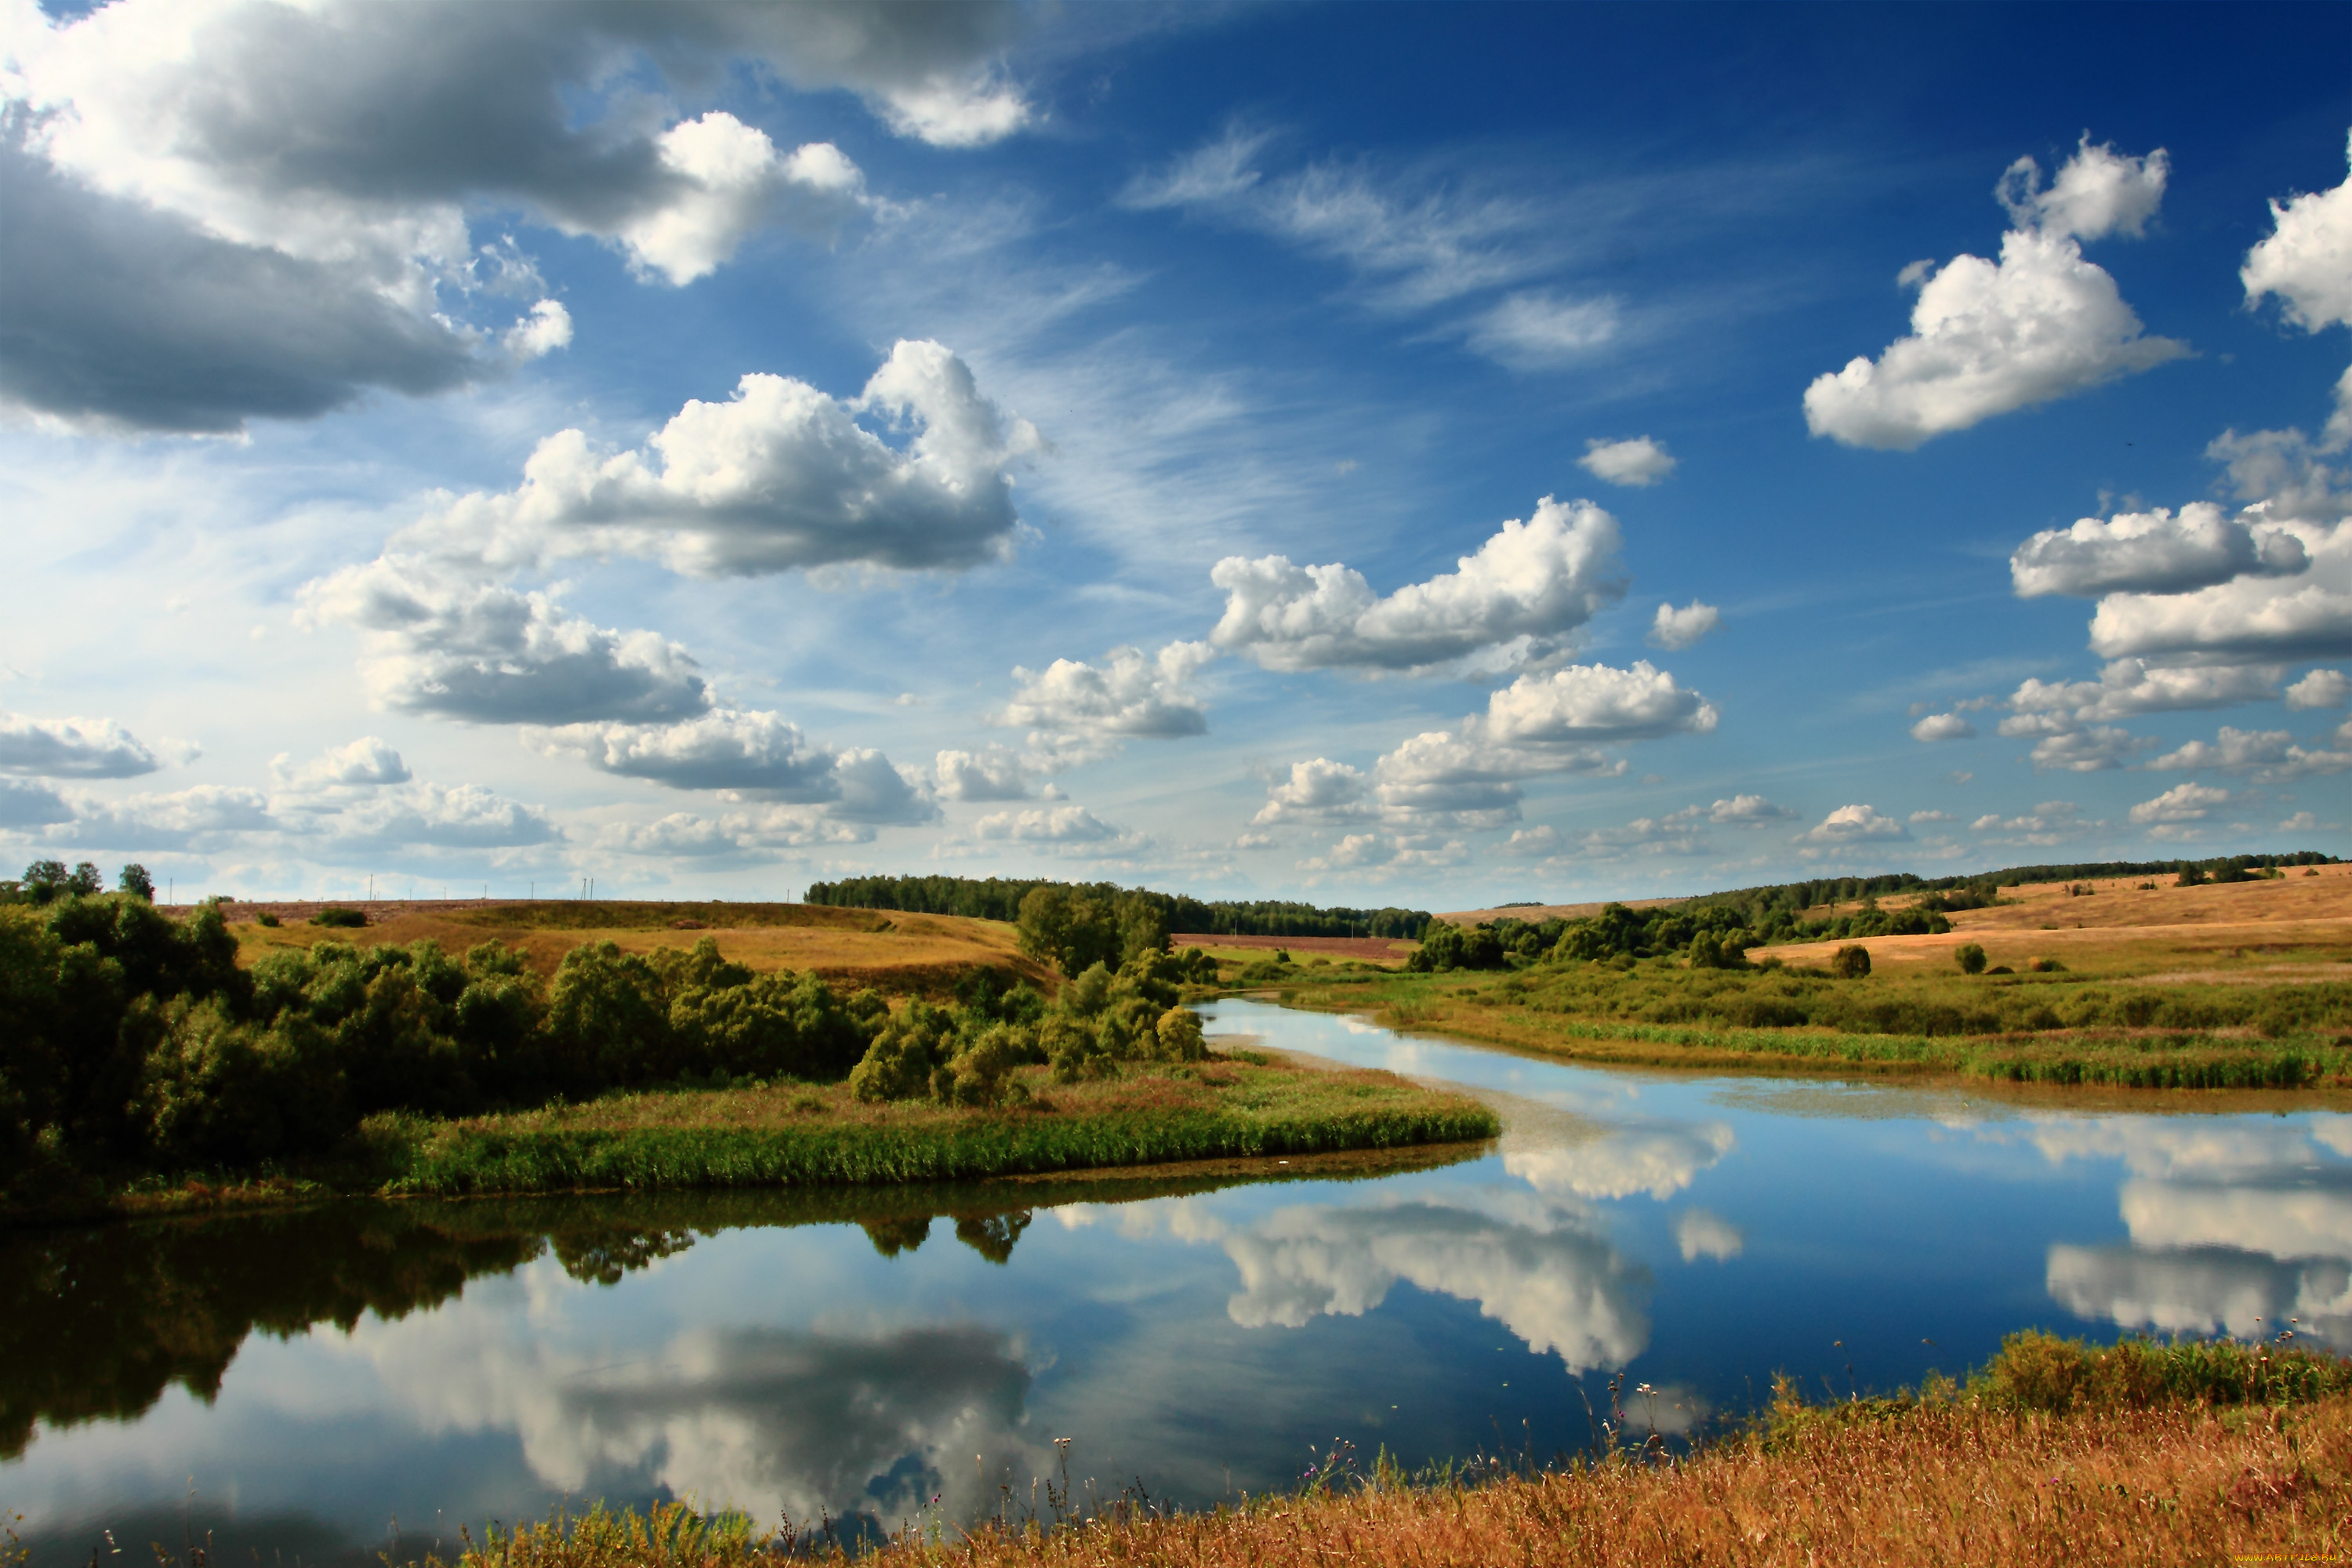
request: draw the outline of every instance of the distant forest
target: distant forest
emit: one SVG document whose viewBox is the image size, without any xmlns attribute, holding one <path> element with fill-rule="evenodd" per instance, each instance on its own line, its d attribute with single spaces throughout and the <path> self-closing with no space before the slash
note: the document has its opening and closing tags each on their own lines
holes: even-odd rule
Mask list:
<svg viewBox="0 0 2352 1568">
<path fill-rule="evenodd" d="M 1419 940 L 1433 918 L 1429 912 L 1391 907 L 1371 910 L 1320 907 L 1286 900 L 1211 901 L 1145 889 L 1126 889 L 1110 883 L 1064 884 L 1045 879 L 970 879 L 946 876 L 874 877 L 813 884 L 804 898 L 812 904 L 982 918 L 1010 922 L 1017 920 L 1023 900 L 1039 886 L 1066 886 L 1108 903 L 1122 897 L 1149 899 L 1160 909 L 1162 928 L 1170 932 L 1293 937 L 1375 937 Z"/>
<path fill-rule="evenodd" d="M 2179 876 L 2194 871 L 2197 880 L 2239 880 L 2258 868 L 2336 863 L 2335 858 L 2313 850 L 2283 855 L 2240 855 L 2202 859 L 2031 865 L 1930 879 L 1906 872 L 1864 878 L 1829 878 L 1696 895 L 1684 903 L 1729 908 L 1746 915 L 1749 925 L 1761 928 L 1777 910 L 1795 911 L 1895 894 L 1948 895 L 1937 907 L 1967 910 L 1992 902 L 1998 889 L 2030 884 L 2132 877 Z"/>
</svg>

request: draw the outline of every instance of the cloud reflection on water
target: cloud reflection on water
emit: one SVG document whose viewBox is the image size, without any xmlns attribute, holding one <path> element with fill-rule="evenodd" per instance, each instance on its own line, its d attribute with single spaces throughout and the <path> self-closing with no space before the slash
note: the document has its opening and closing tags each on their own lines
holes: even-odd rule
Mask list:
<svg viewBox="0 0 2352 1568">
<path fill-rule="evenodd" d="M 1019 1341 L 998 1329 L 969 1322 L 916 1326 L 864 1335 L 755 1327 L 694 1328 L 648 1348 L 589 1347 L 542 1311 L 469 1313 L 460 1310 L 399 1324 L 363 1324 L 352 1342 L 374 1365 L 383 1385 L 426 1431 L 511 1430 L 530 1471 L 548 1486 L 583 1496 L 647 1487 L 742 1509 L 765 1521 L 871 1513 L 887 1525 L 911 1516 L 942 1492 L 952 1512 L 979 1503 L 980 1473 L 1028 1475 L 1043 1462 L 1037 1447 L 1018 1436 L 1033 1373 Z"/>
<path fill-rule="evenodd" d="M 2116 1159 L 2132 1175 L 2118 1187 L 2117 1204 L 2129 1242 L 2099 1246 L 2053 1244 L 2047 1253 L 2046 1285 L 2053 1299 L 2080 1317 L 2163 1332 L 2264 1335 L 2294 1323 L 2298 1333 L 2334 1345 L 2352 1344 L 2352 1117 L 2316 1112 L 2267 1122 L 2137 1117 L 2042 1121 L 2031 1139 L 2053 1165 L 2077 1159 Z"/>
</svg>

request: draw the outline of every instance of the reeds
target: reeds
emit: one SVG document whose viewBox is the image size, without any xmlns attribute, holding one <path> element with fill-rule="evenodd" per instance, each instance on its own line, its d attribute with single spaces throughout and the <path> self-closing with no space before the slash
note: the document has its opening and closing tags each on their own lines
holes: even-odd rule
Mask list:
<svg viewBox="0 0 2352 1568">
<path fill-rule="evenodd" d="M 863 1107 L 840 1091 L 781 1087 L 746 1091 L 627 1096 L 564 1110 L 373 1129 L 393 1145 L 387 1192 L 446 1194 L 609 1189 L 826 1185 L 953 1182 L 999 1176 L 1244 1157 L 1298 1155 L 1484 1140 L 1500 1131 L 1494 1112 L 1473 1100 L 1413 1085 L 1383 1073 L 1311 1071 L 1276 1063 L 1232 1061 L 1088 1085 L 1045 1087 L 1026 1105 L 982 1111 L 926 1105 Z"/>
</svg>

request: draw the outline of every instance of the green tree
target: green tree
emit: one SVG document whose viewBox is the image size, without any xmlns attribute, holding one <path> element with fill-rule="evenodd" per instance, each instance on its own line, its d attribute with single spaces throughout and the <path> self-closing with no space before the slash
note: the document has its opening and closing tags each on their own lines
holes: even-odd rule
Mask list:
<svg viewBox="0 0 2352 1568">
<path fill-rule="evenodd" d="M 1854 979 L 1866 977 L 1871 973 L 1872 965 L 1869 949 L 1859 945 L 1841 946 L 1833 955 L 1831 965 L 1832 973 L 1839 978 Z"/>
<path fill-rule="evenodd" d="M 155 892 L 151 874 L 140 863 L 131 863 L 121 868 L 118 885 L 121 892 L 152 904 Z"/>
<path fill-rule="evenodd" d="M 103 890 L 103 878 L 95 863 L 86 860 L 77 864 L 72 872 L 66 878 L 63 890 L 73 895 L 88 897 L 96 895 Z"/>
<path fill-rule="evenodd" d="M 58 896 L 67 884 L 68 874 L 63 862 L 51 858 L 37 859 L 28 865 L 22 879 L 23 891 L 27 901 L 45 906 Z"/>
<path fill-rule="evenodd" d="M 1987 954 L 1981 945 L 1973 942 L 1963 944 L 1954 951 L 1954 960 L 1965 974 L 1975 975 L 1982 973 L 1987 964 Z"/>
<path fill-rule="evenodd" d="M 1022 900 L 1016 922 L 1021 947 L 1029 955 L 1056 967 L 1065 976 L 1075 976 L 1097 963 L 1114 964 L 1121 960 L 1121 931 L 1114 904 L 1076 887 L 1048 883 L 1034 888 Z"/>
</svg>

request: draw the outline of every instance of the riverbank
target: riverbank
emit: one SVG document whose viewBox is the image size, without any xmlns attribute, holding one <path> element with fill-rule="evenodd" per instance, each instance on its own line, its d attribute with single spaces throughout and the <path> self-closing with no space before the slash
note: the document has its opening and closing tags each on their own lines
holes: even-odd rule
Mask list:
<svg viewBox="0 0 2352 1568">
<path fill-rule="evenodd" d="M 2352 1546 L 2352 1363 L 2275 1346 L 2131 1342 L 2104 1349 L 2024 1333 L 1964 1385 L 1938 1380 L 1894 1398 L 1807 1406 L 1786 1386 L 1753 1426 L 1674 1460 L 1611 1444 L 1597 1461 L 1478 1481 L 1476 1468 L 1409 1479 L 1376 1461 L 1366 1473 L 1328 1457 L 1293 1490 L 1199 1514 L 1160 1514 L 1130 1491 L 1104 1500 L 1082 1479 L 1048 1496 L 1045 1519 L 1009 1513 L 970 1532 L 919 1520 L 861 1562 L 881 1568 L 908 1564 L 1210 1565 L 1525 1563 L 1648 1568 L 1659 1563 L 1757 1565 L 2077 1563 L 2160 1564 L 2339 1560 Z M 649 1517 L 600 1512 L 487 1539 L 457 1568 L 749 1568 L 774 1545 L 741 1520 L 704 1520 L 673 1505 Z M 820 1531 L 803 1531 L 793 1544 L 822 1559 L 845 1560 Z M 1640 1425 L 1638 1388 L 1615 1429 Z"/>
<path fill-rule="evenodd" d="M 647 1090 L 525 1111 L 446 1120 L 390 1113 L 371 1118 L 338 1155 L 281 1172 L 143 1180 L 110 1190 L 89 1186 L 0 1214 L 0 1222 L 278 1206 L 342 1195 L 436 1196 L 710 1188 L 826 1187 L 950 1182 L 1241 1161 L 1278 1169 L 1282 1160 L 1481 1142 L 1500 1133 L 1495 1112 L 1475 1100 L 1373 1070 L 1331 1069 L 1245 1050 L 1187 1064 L 1136 1064 L 1100 1080 L 1056 1084 L 1045 1068 L 1015 1069 L 1015 1102 L 996 1108 L 959 1108 L 930 1101 L 859 1101 L 846 1083 L 755 1082 L 724 1089 Z"/>
<path fill-rule="evenodd" d="M 2302 1089 L 2352 1087 L 2352 984 L 2338 981 L 2246 984 L 2231 977 L 2161 983 L 2063 969 L 2002 976 L 1900 973 L 1847 980 L 1801 968 L 1692 971 L 1669 959 L 1619 965 L 1575 963 L 1493 973 L 1302 973 L 1273 984 L 1288 1005 L 1370 1015 L 1385 1025 L 1597 1064 L 1811 1074 L 1948 1075 L 1981 1080 L 2137 1089 Z"/>
</svg>

